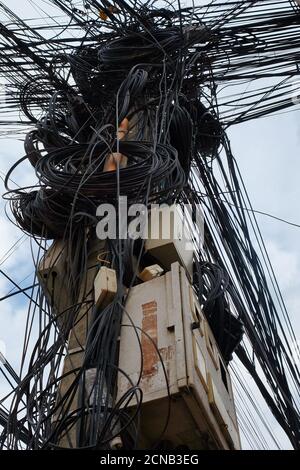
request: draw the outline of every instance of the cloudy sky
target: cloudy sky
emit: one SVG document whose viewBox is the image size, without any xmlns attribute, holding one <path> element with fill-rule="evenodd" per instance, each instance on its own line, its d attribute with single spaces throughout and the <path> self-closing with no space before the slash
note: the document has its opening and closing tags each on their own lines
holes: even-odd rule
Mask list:
<svg viewBox="0 0 300 470">
<path fill-rule="evenodd" d="M 234 127 L 229 132 L 233 152 L 245 181 L 254 208 L 300 225 L 299 203 L 300 197 L 299 175 L 300 171 L 300 110 L 269 117 Z M 300 338 L 300 229 L 273 219 L 258 214 L 257 217 L 294 327 L 297 338 Z M 5 202 L 0 201 L 0 267 L 16 281 L 22 283 L 22 287 L 29 285 L 33 269 L 29 239 L 20 239 L 23 235 L 5 216 Z M 25 296 L 18 295 L 1 303 L 0 316 L 0 348 L 6 347 L 6 357 L 18 371 L 25 327 L 27 307 Z M 3 176 L 14 162 L 23 156 L 23 143 L 14 139 L 1 139 L 0 144 L 0 176 Z M 23 165 L 12 177 L 21 187 L 34 182 L 34 175 L 29 166 Z M 280 442 L 282 448 L 289 448 L 288 440 L 268 412 L 258 393 L 254 391 Z M 0 274 L 0 298 L 8 293 L 14 286 Z M 12 0 L 3 2 L 22 15 L 23 1 Z M 9 391 L 9 387 L 0 375 L 0 399 Z M 6 259 L 7 251 L 17 242 L 13 255 Z M 5 191 L 1 179 L 1 195 Z M 248 447 L 247 441 L 243 440 L 244 448 Z"/>
</svg>

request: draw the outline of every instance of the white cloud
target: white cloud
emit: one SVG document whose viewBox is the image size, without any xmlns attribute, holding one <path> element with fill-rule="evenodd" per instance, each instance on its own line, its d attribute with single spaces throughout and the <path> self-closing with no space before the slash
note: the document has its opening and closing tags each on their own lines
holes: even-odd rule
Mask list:
<svg viewBox="0 0 300 470">
<path fill-rule="evenodd" d="M 292 250 L 288 250 L 280 246 L 280 243 L 275 240 L 271 241 L 270 240 L 266 242 L 266 247 L 269 255 L 280 286 L 284 290 L 290 289 L 299 285 L 300 266 L 298 257 L 298 253 Z M 300 298 L 300 291 L 299 293 L 299 300 Z"/>
</svg>

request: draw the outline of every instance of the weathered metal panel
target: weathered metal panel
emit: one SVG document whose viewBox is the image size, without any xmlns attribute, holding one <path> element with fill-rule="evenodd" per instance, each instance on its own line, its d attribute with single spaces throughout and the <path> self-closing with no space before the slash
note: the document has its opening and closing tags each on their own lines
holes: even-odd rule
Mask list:
<svg viewBox="0 0 300 470">
<path fill-rule="evenodd" d="M 143 399 L 141 423 L 145 447 L 154 439 L 159 420 L 163 421 L 168 394 L 164 368 L 170 384 L 170 394 L 175 398 L 172 402 L 172 419 L 165 435 L 178 444 L 188 445 L 192 448 L 240 448 L 239 436 L 236 421 L 236 417 L 229 374 L 226 368 L 211 331 L 184 271 L 178 263 L 173 263 L 170 273 L 134 287 L 130 291 L 123 318 L 120 341 L 120 354 L 119 367 L 129 376 L 130 382 L 123 373 L 119 373 L 118 384 L 118 399 L 133 386 L 139 385 L 143 392 Z M 226 385 L 222 378 L 220 360 L 226 373 Z M 136 398 L 132 398 L 130 405 L 136 405 Z M 217 404 L 211 399 L 216 396 Z M 219 415 L 216 409 L 222 409 Z M 220 421 L 220 414 L 225 419 Z M 214 393 L 211 392 L 212 384 Z"/>
</svg>

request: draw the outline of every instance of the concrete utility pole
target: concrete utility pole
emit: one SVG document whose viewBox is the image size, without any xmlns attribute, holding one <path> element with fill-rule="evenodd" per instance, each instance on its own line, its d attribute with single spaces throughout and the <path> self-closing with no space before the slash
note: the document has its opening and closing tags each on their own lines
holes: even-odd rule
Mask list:
<svg viewBox="0 0 300 470">
<path fill-rule="evenodd" d="M 166 416 L 170 419 L 162 440 L 172 443 L 173 448 L 182 446 L 193 449 L 240 449 L 240 441 L 230 376 L 211 330 L 198 302 L 190 280 L 189 264 L 187 254 L 182 251 L 176 240 L 149 241 L 145 242 L 149 250 L 153 250 L 161 265 L 148 266 L 140 276 L 144 281 L 130 289 L 125 308 L 137 330 L 130 327 L 127 315 L 123 316 L 120 340 L 119 368 L 126 373 L 118 373 L 118 391 L 117 402 L 136 383 L 141 369 L 141 378 L 139 386 L 143 393 L 143 401 L 141 406 L 139 448 L 150 448 L 165 424 Z M 89 246 L 87 270 L 82 280 L 78 302 L 79 307 L 69 335 L 61 382 L 58 387 L 58 401 L 68 394 L 63 406 L 58 409 L 52 424 L 59 426 L 60 419 L 66 412 L 73 420 L 68 429 L 63 432 L 58 443 L 61 447 L 77 448 L 77 435 L 80 428 L 80 406 L 78 379 L 78 371 L 83 365 L 88 334 L 90 330 L 92 308 L 98 309 L 97 316 L 112 301 L 117 291 L 117 280 L 115 270 L 102 266 L 99 270 L 99 261 L 105 258 L 106 243 L 95 239 Z M 66 327 L 70 310 L 68 290 L 64 281 L 65 277 L 66 243 L 56 241 L 46 255 L 40 266 L 40 277 L 54 310 L 58 313 L 57 323 L 62 331 Z M 91 369 L 86 372 L 84 380 L 86 403 L 88 409 L 91 392 L 95 386 L 95 375 Z M 120 435 L 109 444 L 113 448 L 124 446 Z M 134 395 L 127 405 L 133 414 L 138 404 Z M 51 279 L 56 278 L 56 289 L 51 291 Z M 170 410 L 169 396 L 172 397 Z M 166 261 L 170 269 L 165 269 Z"/>
<path fill-rule="evenodd" d="M 230 376 L 212 332 L 197 300 L 191 283 L 193 267 L 193 251 L 185 249 L 187 241 L 182 235 L 178 238 L 180 224 L 184 225 L 178 208 L 174 206 L 170 209 L 159 210 L 149 223 L 149 231 L 145 246 L 146 251 L 158 262 L 141 270 L 137 265 L 137 273 L 140 283 L 129 290 L 125 308 L 126 313 L 133 323 L 130 329 L 124 314 L 119 343 L 119 367 L 116 402 L 121 401 L 136 382 L 143 395 L 142 405 L 134 396 L 126 402 L 133 415 L 140 405 L 140 428 L 138 446 L 142 448 L 151 448 L 160 430 L 164 430 L 162 438 L 174 448 L 182 446 L 194 449 L 240 449 L 240 441 Z M 97 315 L 101 315 L 103 308 L 113 301 L 118 289 L 116 272 L 100 262 L 105 257 L 106 243 L 92 238 L 87 247 L 88 257 L 86 270 L 83 274 L 78 297 L 74 302 L 81 307 L 74 310 L 70 304 L 71 297 L 66 284 L 67 243 L 62 241 L 55 242 L 41 262 L 39 273 L 43 285 L 57 315 L 57 324 L 63 333 L 72 313 L 73 321 L 67 343 L 67 352 L 57 394 L 57 402 L 64 404 L 57 409 L 52 425 L 59 427 L 62 416 L 70 416 L 70 425 L 61 432 L 58 445 L 67 448 L 78 448 L 78 434 L 81 428 L 82 408 L 89 410 L 91 397 L 97 387 L 96 370 L 92 368 L 86 370 L 83 377 L 78 375 L 85 361 L 87 341 L 90 332 L 92 311 L 97 308 Z M 103 172 L 116 171 L 127 165 L 127 157 L 117 152 L 107 155 Z M 117 133 L 117 141 L 128 137 L 130 122 L 125 118 L 121 123 Z M 110 442 L 110 448 L 123 448 L 122 436 L 116 434 Z M 164 238 L 164 223 L 169 225 L 169 239 Z M 106 387 L 102 392 L 104 401 L 114 397 L 107 397 Z M 54 276 L 56 289 L 51 288 Z M 170 216 L 167 223 L 164 212 Z M 158 238 L 153 238 L 152 233 L 158 234 Z M 79 394 L 85 396 L 83 402 Z M 169 422 L 165 426 L 166 415 Z"/>
<path fill-rule="evenodd" d="M 61 381 L 58 387 L 57 400 L 60 401 L 69 390 L 75 389 L 68 399 L 64 401 L 63 407 L 57 411 L 53 422 L 57 424 L 65 412 L 74 417 L 75 423 L 62 436 L 59 442 L 59 446 L 76 448 L 76 433 L 80 424 L 76 418 L 76 412 L 79 406 L 79 388 L 76 384 L 78 380 L 78 372 L 84 361 L 85 348 L 91 322 L 92 310 L 95 302 L 94 289 L 94 281 L 98 271 L 99 259 L 105 258 L 105 243 L 94 238 L 88 245 L 88 256 L 87 269 L 82 278 L 79 295 L 76 304 L 79 308 L 74 307 L 70 301 L 71 297 L 66 279 L 66 263 L 68 247 L 67 242 L 61 241 L 55 241 L 41 262 L 39 269 L 39 276 L 57 318 L 57 325 L 63 335 L 68 329 L 68 324 L 73 314 L 72 327 L 67 342 L 67 353 L 65 357 Z M 102 293 L 104 303 L 112 298 L 107 291 L 107 299 Z M 111 288 L 116 294 L 116 282 Z M 102 276 L 107 273 L 107 269 L 101 270 Z M 53 279 L 55 279 L 55 286 L 53 289 Z M 103 285 L 106 285 L 103 278 Z"/>
<path fill-rule="evenodd" d="M 66 413 L 73 418 L 73 422 L 68 429 L 64 431 L 58 443 L 61 447 L 72 448 L 77 448 L 77 434 L 80 427 L 80 420 L 76 416 L 80 414 L 79 379 L 78 372 L 84 363 L 87 338 L 90 331 L 92 312 L 94 307 L 101 310 L 111 302 L 117 291 L 117 281 L 115 271 L 104 266 L 99 271 L 99 266 L 104 263 L 107 252 L 107 245 L 105 241 L 99 240 L 92 233 L 90 239 L 87 243 L 87 248 L 88 257 L 86 271 L 82 276 L 78 299 L 75 299 L 75 309 L 71 301 L 71 294 L 67 279 L 68 242 L 61 240 L 55 241 L 42 260 L 39 267 L 39 279 L 57 319 L 57 325 L 63 336 L 72 320 L 72 326 L 67 341 L 67 351 L 64 361 L 62 375 L 57 394 L 57 402 L 63 401 L 63 406 L 58 409 L 52 423 L 59 426 L 60 419 Z M 119 153 L 112 153 L 107 156 L 103 172 L 116 171 L 117 167 L 124 167 L 128 164 L 126 157 Z M 89 408 L 89 398 L 93 392 L 95 378 L 94 369 L 86 370 L 84 381 L 86 400 L 85 406 Z M 128 132 L 128 120 L 124 119 L 121 123 L 117 133 L 117 139 L 122 140 Z M 73 390 L 68 399 L 63 400 L 64 396 Z"/>
</svg>

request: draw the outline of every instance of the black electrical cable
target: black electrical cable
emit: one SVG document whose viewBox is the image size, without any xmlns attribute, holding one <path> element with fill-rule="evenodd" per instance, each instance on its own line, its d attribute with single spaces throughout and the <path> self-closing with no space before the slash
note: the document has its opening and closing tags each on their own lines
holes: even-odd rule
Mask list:
<svg viewBox="0 0 300 470">
<path fill-rule="evenodd" d="M 7 21 L 0 24 L 0 66 L 10 84 L 6 88 L 7 100 L 0 108 L 0 112 L 10 114 L 3 122 L 3 136 L 31 127 L 25 139 L 25 156 L 12 167 L 5 180 L 6 194 L 15 223 L 39 245 L 36 266 L 37 271 L 46 247 L 45 240 L 61 241 L 65 247 L 65 282 L 71 304 L 57 313 L 54 303 L 34 282 L 31 294 L 17 286 L 30 300 L 21 366 L 22 376 L 5 421 L 0 441 L 1 448 L 56 449 L 64 447 L 63 441 L 76 448 L 88 449 L 109 448 L 111 439 L 120 435 L 128 448 L 137 448 L 140 436 L 139 419 L 143 399 L 141 387 L 142 361 L 137 382 L 116 402 L 116 376 L 127 373 L 118 369 L 118 339 L 126 312 L 126 286 L 129 290 L 137 281 L 137 265 L 145 259 L 143 244 L 130 239 L 108 240 L 101 260 L 90 266 L 97 222 L 97 206 L 108 202 L 118 210 L 119 196 L 127 196 L 128 204 L 139 203 L 149 206 L 154 203 L 203 205 L 205 215 L 204 247 L 195 242 L 194 289 L 226 362 L 237 355 L 254 379 L 269 407 L 295 447 L 300 447 L 299 405 L 300 373 L 292 358 L 291 344 L 295 336 L 250 203 L 225 133 L 228 126 L 267 115 L 295 105 L 292 95 L 297 88 L 290 81 L 300 73 L 296 65 L 300 58 L 299 9 L 294 3 L 280 0 L 216 2 L 190 8 L 179 8 L 176 1 L 158 9 L 155 2 L 115 0 L 113 10 L 110 2 L 93 0 L 75 8 L 63 0 L 51 1 L 64 15 L 60 25 L 49 17 L 49 25 L 20 19 L 7 8 L 3 10 Z M 114 300 L 100 311 L 93 307 L 92 293 L 88 288 L 87 275 L 104 264 L 117 271 L 118 291 Z M 62 370 L 69 334 L 79 322 L 90 318 L 91 322 L 81 364 L 69 373 Z M 10 188 L 11 172 L 28 160 L 36 172 L 38 183 L 35 187 Z M 104 172 L 105 160 L 114 152 L 127 158 L 127 166 L 110 172 Z M 260 436 L 250 422 L 248 410 L 241 409 L 241 423 L 256 447 Z M 38 322 L 39 335 L 32 352 L 28 351 L 34 321 Z M 59 391 L 61 380 L 71 375 L 75 378 L 62 396 Z M 128 118 L 128 133 L 123 139 L 117 138 L 118 126 Z M 164 431 L 157 437 L 159 446 L 170 418 L 170 396 Z M 87 376 L 94 373 L 95 381 L 91 391 L 86 390 Z M 133 397 L 136 401 L 135 412 L 131 414 L 129 405 Z M 254 85 L 242 93 L 233 87 Z M 137 338 L 144 333 L 131 323 Z M 260 257 L 254 250 L 253 235 L 260 251 Z M 54 276 L 52 287 L 54 292 L 58 282 Z M 240 342 L 244 333 L 249 345 Z M 262 372 L 257 373 L 256 360 Z M 69 437 L 74 431 L 75 443 Z"/>
</svg>

